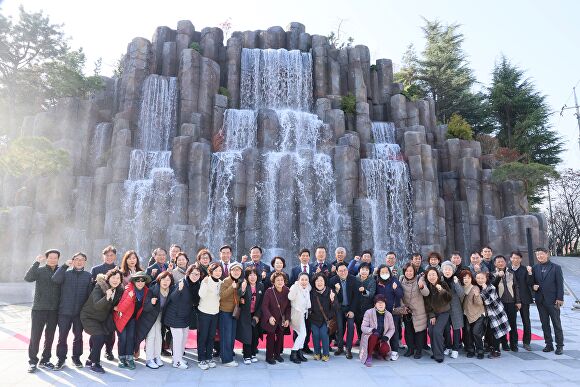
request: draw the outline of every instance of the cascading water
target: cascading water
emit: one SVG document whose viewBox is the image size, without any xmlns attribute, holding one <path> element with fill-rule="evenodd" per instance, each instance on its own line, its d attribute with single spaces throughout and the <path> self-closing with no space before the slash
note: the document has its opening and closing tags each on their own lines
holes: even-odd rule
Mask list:
<svg viewBox="0 0 580 387">
<path fill-rule="evenodd" d="M 120 230 L 121 246 L 135 249 L 140 256 L 147 257 L 153 246 L 165 245 L 167 229 L 170 223 L 172 190 L 175 184 L 174 173 L 170 166 L 171 144 L 176 128 L 177 78 L 154 75 L 149 75 L 144 82 L 142 99 L 135 144 L 137 149 L 132 150 L 130 157 L 129 176 L 124 185 L 122 229 Z"/>
<path fill-rule="evenodd" d="M 382 262 L 387 251 L 395 251 L 398 256 L 406 256 L 413 249 L 412 234 L 412 213 L 411 188 L 408 171 L 407 163 L 403 160 L 399 145 L 395 142 L 395 127 L 393 123 L 383 122 L 372 122 L 372 134 L 374 141 L 370 154 L 370 158 L 361 159 L 361 168 L 366 184 L 366 195 L 371 205 L 372 232 L 374 244 L 373 248 L 375 257 Z"/>
<path fill-rule="evenodd" d="M 243 150 L 256 146 L 256 118 L 258 109 L 275 109 L 279 124 L 275 149 L 260 149 L 259 165 L 256 180 L 256 201 L 252 218 L 256 220 L 256 240 L 251 242 L 263 245 L 267 257 L 283 251 L 287 260 L 301 247 L 312 247 L 318 243 L 333 248 L 336 244 L 336 226 L 338 217 L 334 175 L 331 157 L 319 151 L 317 147 L 323 125 L 316 115 L 309 113 L 312 106 L 312 58 L 310 54 L 298 51 L 249 49 L 242 49 L 241 98 L 241 110 L 227 109 L 224 119 L 225 150 L 212 156 L 208 225 L 206 229 L 209 245 L 215 252 L 220 244 L 229 243 L 236 245 L 243 225 L 239 218 L 244 212 L 232 204 L 232 185 L 236 175 L 236 166 L 243 161 Z"/>
</svg>

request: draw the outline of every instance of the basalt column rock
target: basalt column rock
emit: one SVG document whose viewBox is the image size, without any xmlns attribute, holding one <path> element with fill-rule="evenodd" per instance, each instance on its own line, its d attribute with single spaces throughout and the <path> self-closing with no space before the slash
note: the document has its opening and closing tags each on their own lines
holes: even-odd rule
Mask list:
<svg viewBox="0 0 580 387">
<path fill-rule="evenodd" d="M 156 74 L 162 74 L 163 62 L 165 58 L 164 46 L 166 42 L 175 42 L 176 35 L 176 31 L 166 26 L 162 26 L 157 28 L 154 34 L 151 42 L 152 58 L 151 69 L 151 73 Z"/>
<path fill-rule="evenodd" d="M 135 38 L 128 46 L 124 64 L 123 74 L 121 79 L 120 94 L 119 99 L 120 103 L 119 107 L 121 111 L 125 111 L 127 116 L 133 123 L 137 123 L 142 86 L 144 79 L 149 75 L 153 60 L 153 56 L 151 43 L 143 38 Z"/>
<path fill-rule="evenodd" d="M 233 37 L 228 40 L 226 52 L 227 72 L 227 87 L 229 94 L 229 108 L 237 109 L 240 105 L 240 76 L 241 62 L 242 40 L 238 38 Z"/>
</svg>

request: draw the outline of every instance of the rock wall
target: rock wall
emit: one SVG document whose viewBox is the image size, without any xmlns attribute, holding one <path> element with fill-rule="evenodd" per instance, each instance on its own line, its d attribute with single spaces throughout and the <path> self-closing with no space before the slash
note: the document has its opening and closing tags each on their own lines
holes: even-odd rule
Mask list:
<svg viewBox="0 0 580 387">
<path fill-rule="evenodd" d="M 88 100 L 63 99 L 54 108 L 23 120 L 21 134 L 45 136 L 70 153 L 71 166 L 56 176 L 32 179 L 0 176 L 0 259 L 11 261 L 10 270 L 0 273 L 0 280 L 20 280 L 35 255 L 47 248 L 60 248 L 66 257 L 79 250 L 88 252 L 91 264 L 100 261 L 100 250 L 109 243 L 119 243 L 118 232 L 122 224 L 124 183 L 128 177 L 131 152 L 135 147 L 143 84 L 149 74 L 178 77 L 178 129 L 171 146 L 171 165 L 177 182 L 171 192 L 172 213 L 165 240 L 155 241 L 169 247 L 170 242 L 182 245 L 191 255 L 206 243 L 201 229 L 207 216 L 211 157 L 219 141 L 226 108 L 240 108 L 242 48 L 301 50 L 312 54 L 314 112 L 324 124 L 325 140 L 319 146 L 332 157 L 340 215 L 336 229 L 338 245 L 345 246 L 350 257 L 367 248 L 380 250 L 373 245 L 368 223 L 368 201 L 361 187 L 360 160 L 370 156 L 372 121 L 390 121 L 396 125 L 396 139 L 408 164 L 413 206 L 413 245 L 404 254 L 415 248 L 424 253 L 434 249 L 447 255 L 458 249 L 467 260 L 469 251 L 489 243 L 497 253 L 508 253 L 513 249 L 526 250 L 526 228 L 531 228 L 534 245 L 545 245 L 546 221 L 540 214 L 530 214 L 521 182 L 507 182 L 498 186 L 491 181 L 491 170 L 482 165 L 481 145 L 477 142 L 446 138 L 446 126 L 437 125 L 433 100 L 408 101 L 401 93 L 402 85 L 393 82 L 393 65 L 390 59 L 377 59 L 372 67 L 369 48 L 362 45 L 340 49 L 330 46 L 325 36 L 308 34 L 301 23 L 290 23 L 286 29 L 276 26 L 263 30 L 233 32 L 225 46 L 220 28 L 204 28 L 199 32 L 190 21 L 179 21 L 175 29 L 164 26 L 157 28 L 151 40 L 136 38 L 128 44 L 122 75 L 119 79 L 104 79 L 106 88 Z M 236 254 L 240 255 L 254 244 L 254 237 L 261 226 L 252 218 L 262 209 L 250 208 L 258 203 L 253 197 L 262 172 L 256 166 L 256 150 L 247 150 L 235 184 L 235 202 L 247 225 L 239 236 Z M 260 110 L 258 114 L 258 147 L 269 148 L 279 126 L 272 111 Z M 341 109 L 341 99 L 349 93 L 356 98 L 356 114 L 345 114 Z M 292 261 L 302 246 L 296 246 L 294 251 L 286 251 Z M 227 89 L 228 96 L 219 94 L 220 87 Z"/>
</svg>

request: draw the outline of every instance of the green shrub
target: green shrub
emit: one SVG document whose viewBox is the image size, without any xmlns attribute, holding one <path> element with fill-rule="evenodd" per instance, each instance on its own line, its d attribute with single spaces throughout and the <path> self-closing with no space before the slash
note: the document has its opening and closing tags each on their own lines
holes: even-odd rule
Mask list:
<svg viewBox="0 0 580 387">
<path fill-rule="evenodd" d="M 465 140 L 473 140 L 473 131 L 471 125 L 460 115 L 454 112 L 451 117 L 448 123 L 447 138 L 457 138 Z"/>
<path fill-rule="evenodd" d="M 352 115 L 356 114 L 356 97 L 350 93 L 345 96 L 342 97 L 341 102 L 341 108 L 345 114 L 349 114 Z"/>
<path fill-rule="evenodd" d="M 228 89 L 224 87 L 219 87 L 218 94 L 225 96 L 229 98 L 230 98 L 230 93 Z"/>
<path fill-rule="evenodd" d="M 201 53 L 201 47 L 199 43 L 197 42 L 192 42 L 189 47 L 189 48 Z"/>
<path fill-rule="evenodd" d="M 372 64 L 370 67 L 371 72 L 372 71 L 376 71 L 377 70 L 377 66 L 376 64 Z"/>
</svg>

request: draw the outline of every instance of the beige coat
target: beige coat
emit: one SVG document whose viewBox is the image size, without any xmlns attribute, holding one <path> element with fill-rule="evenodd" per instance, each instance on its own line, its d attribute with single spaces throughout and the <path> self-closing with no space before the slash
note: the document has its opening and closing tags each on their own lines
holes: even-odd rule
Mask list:
<svg viewBox="0 0 580 387">
<path fill-rule="evenodd" d="M 419 289 L 418 283 L 416 278 L 409 280 L 404 277 L 401 280 L 401 285 L 403 289 L 403 304 L 411 310 L 413 326 L 416 333 L 425 330 L 427 327 L 427 316 L 423 297 L 429 295 L 429 291 L 426 285 L 421 289 Z"/>
<path fill-rule="evenodd" d="M 472 287 L 464 287 L 465 295 L 463 301 L 463 311 L 469 323 L 473 323 L 480 317 L 485 314 L 485 308 L 480 293 L 478 286 L 470 285 Z"/>
</svg>

